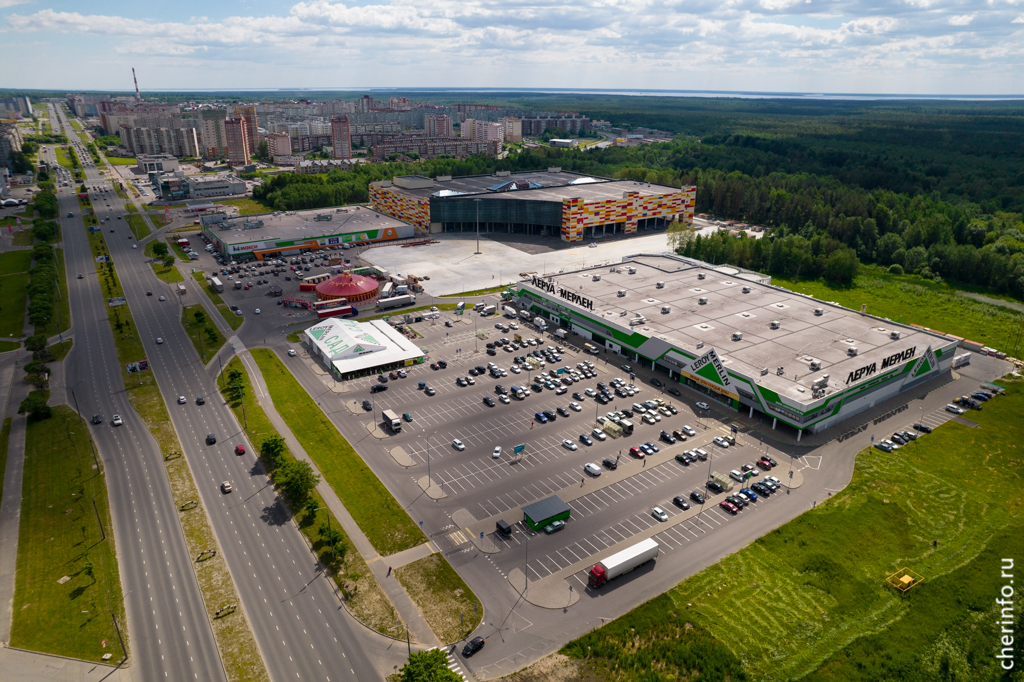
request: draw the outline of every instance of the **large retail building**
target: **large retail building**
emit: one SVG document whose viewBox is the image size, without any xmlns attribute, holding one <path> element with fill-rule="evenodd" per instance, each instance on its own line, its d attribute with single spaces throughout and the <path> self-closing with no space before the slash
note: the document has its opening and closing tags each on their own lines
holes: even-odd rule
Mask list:
<svg viewBox="0 0 1024 682">
<path fill-rule="evenodd" d="M 301 333 L 301 337 L 313 355 L 339 380 L 344 380 L 377 374 L 412 365 L 423 361 L 424 353 L 418 346 L 384 321 L 359 322 L 351 319 L 328 318 L 308 328 Z"/>
<path fill-rule="evenodd" d="M 348 206 L 341 208 L 232 216 L 221 214 L 204 215 L 201 220 L 202 231 L 221 253 L 233 259 L 252 257 L 261 259 L 299 253 L 304 250 L 338 246 L 345 244 L 359 244 L 411 237 L 415 234 L 411 225 L 363 206 Z"/>
<path fill-rule="evenodd" d="M 773 427 L 783 423 L 799 431 L 818 432 L 949 370 L 958 339 L 861 313 L 772 286 L 768 276 L 729 267 L 718 267 L 672 255 L 638 255 L 625 258 L 622 263 L 518 282 L 515 299 L 520 307 L 583 336 L 602 353 L 614 352 L 687 385 L 730 407 L 771 417 Z"/>
<path fill-rule="evenodd" d="M 395 176 L 391 181 L 380 181 L 370 184 L 370 202 L 377 210 L 412 224 L 423 233 L 466 231 L 498 232 L 519 233 L 557 237 L 566 242 L 577 242 L 614 234 L 632 234 L 644 229 L 663 228 L 676 221 L 692 224 L 696 187 L 675 188 L 630 180 L 619 180 L 579 174 L 550 168 L 546 171 L 512 173 L 504 171 L 491 175 L 452 177 Z"/>
</svg>

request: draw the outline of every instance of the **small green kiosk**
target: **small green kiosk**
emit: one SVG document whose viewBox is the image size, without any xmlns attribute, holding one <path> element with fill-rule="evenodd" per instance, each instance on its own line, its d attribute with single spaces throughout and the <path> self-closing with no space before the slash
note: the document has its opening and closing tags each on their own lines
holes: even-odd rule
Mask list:
<svg viewBox="0 0 1024 682">
<path fill-rule="evenodd" d="M 554 521 L 561 520 L 569 520 L 571 509 L 567 504 L 555 495 L 526 506 L 522 508 L 524 515 L 524 523 L 534 531 L 538 531 Z"/>
</svg>

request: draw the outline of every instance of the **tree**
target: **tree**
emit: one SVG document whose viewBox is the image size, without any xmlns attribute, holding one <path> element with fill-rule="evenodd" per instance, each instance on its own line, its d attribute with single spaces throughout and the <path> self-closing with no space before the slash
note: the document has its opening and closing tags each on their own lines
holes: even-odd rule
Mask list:
<svg viewBox="0 0 1024 682">
<path fill-rule="evenodd" d="M 167 244 L 160 242 L 154 242 L 153 247 L 153 251 L 154 255 L 158 257 L 162 257 L 168 255 L 169 251 Z"/>
<path fill-rule="evenodd" d="M 267 141 L 265 140 L 260 142 L 254 155 L 253 156 L 254 159 L 265 162 L 270 161 L 269 149 Z"/>
<path fill-rule="evenodd" d="M 193 314 L 193 316 L 197 324 L 203 324 L 205 317 L 205 313 L 201 308 L 196 310 Z"/>
<path fill-rule="evenodd" d="M 320 476 L 314 472 L 310 464 L 305 461 L 291 460 L 286 462 L 279 467 L 275 476 L 275 482 L 278 487 L 291 502 L 296 505 L 303 505 L 311 492 L 315 489 L 320 481 Z"/>
<path fill-rule="evenodd" d="M 206 326 L 205 331 L 209 343 L 214 344 L 217 342 L 218 338 L 217 332 L 215 328 L 211 326 Z"/>
<path fill-rule="evenodd" d="M 895 275 L 904 275 L 904 270 L 902 266 L 898 264 L 894 263 L 894 264 L 890 265 L 888 269 L 888 273 Z"/>
<path fill-rule="evenodd" d="M 49 405 L 48 407 L 46 395 L 41 391 L 32 391 L 21 403 L 19 407 L 18 414 L 28 414 L 28 418 L 33 421 L 41 421 L 52 417 L 52 411 Z"/>
<path fill-rule="evenodd" d="M 272 471 L 282 464 L 284 460 L 285 442 L 279 435 L 274 435 L 266 438 L 259 444 L 258 449 L 261 459 L 263 459 L 267 469 Z"/>
<path fill-rule="evenodd" d="M 162 264 L 167 268 L 172 267 L 175 261 L 175 257 L 169 254 L 162 257 Z"/>
<path fill-rule="evenodd" d="M 677 221 L 673 221 L 668 227 L 666 231 L 668 240 L 668 248 L 678 254 L 682 254 L 690 243 L 696 236 L 697 232 L 684 223 Z"/>
<path fill-rule="evenodd" d="M 462 678 L 449 668 L 446 652 L 442 649 L 434 649 L 429 651 L 415 652 L 410 654 L 408 663 L 399 670 L 397 677 L 397 682 L 459 682 Z"/>
<path fill-rule="evenodd" d="M 859 269 L 860 264 L 853 250 L 848 248 L 835 250 L 827 259 L 823 276 L 827 282 L 835 286 L 848 286 L 852 285 Z"/>
<path fill-rule="evenodd" d="M 318 530 L 321 538 L 325 545 L 330 547 L 334 558 L 339 562 L 343 560 L 348 548 L 344 540 L 344 536 L 339 529 L 325 521 L 320 524 Z"/>
<path fill-rule="evenodd" d="M 47 339 L 45 335 L 35 335 L 28 337 L 25 341 L 25 346 L 26 350 L 34 352 L 40 351 L 46 348 Z"/>
</svg>

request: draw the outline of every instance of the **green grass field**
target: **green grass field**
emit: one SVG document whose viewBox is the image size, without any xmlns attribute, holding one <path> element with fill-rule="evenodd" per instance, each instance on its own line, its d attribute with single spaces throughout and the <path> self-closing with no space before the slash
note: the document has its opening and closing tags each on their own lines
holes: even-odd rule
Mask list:
<svg viewBox="0 0 1024 682">
<path fill-rule="evenodd" d="M 78 121 L 74 118 L 70 118 L 69 121 L 73 129 L 77 132 L 82 131 L 82 127 Z"/>
<path fill-rule="evenodd" d="M 134 166 L 138 164 L 135 158 L 125 158 L 121 157 L 105 156 L 106 160 L 110 165 L 117 166 Z"/>
<path fill-rule="evenodd" d="M 0 428 L 0 501 L 2 501 L 3 491 L 3 486 L 8 452 L 12 418 L 6 418 L 3 422 L 2 430 Z"/>
<path fill-rule="evenodd" d="M 44 335 L 48 337 L 67 331 L 71 327 L 70 307 L 67 276 L 63 249 L 54 249 L 58 275 L 58 287 L 59 295 L 55 298 L 53 312 L 50 323 L 43 327 L 34 327 L 34 333 Z M 77 273 L 74 274 L 77 280 Z"/>
<path fill-rule="evenodd" d="M 32 246 L 35 240 L 31 229 L 25 229 L 13 232 L 12 245 L 15 246 Z"/>
<path fill-rule="evenodd" d="M 998 558 L 1024 555 L 1024 472 L 1024 422 L 1018 418 L 1024 408 L 1024 382 L 1009 383 L 1006 396 L 987 402 L 983 411 L 969 414 L 981 426 L 971 428 L 952 422 L 889 455 L 873 448 L 859 452 L 851 485 L 814 508 L 612 623 L 568 644 L 562 652 L 616 680 L 682 679 L 694 668 L 728 667 L 730 655 L 740 660 L 752 680 L 906 680 L 1000 680 L 992 653 L 996 644 L 994 602 L 999 592 Z M 697 625 L 718 640 L 707 660 L 686 656 L 674 642 L 676 628 L 666 626 L 666 620 Z M 887 577 L 906 566 L 925 579 L 903 598 L 884 583 Z M 963 673 L 952 677 L 942 671 L 952 666 Z"/>
<path fill-rule="evenodd" d="M 89 429 L 69 407 L 61 405 L 53 407 L 53 418 L 29 424 L 27 429 L 11 646 L 98 662 L 105 653 L 112 653 L 114 663 L 125 658 L 110 614 L 114 614 L 123 629 L 126 624 L 103 469 L 98 469 L 89 442 Z"/>
<path fill-rule="evenodd" d="M 320 526 L 330 520 L 330 527 L 339 530 L 348 549 L 333 576 L 345 596 L 348 607 L 363 623 L 382 633 L 394 636 L 397 630 L 391 630 L 400 619 L 396 610 L 337 520 L 327 508 L 320 494 L 314 491 L 312 497 L 316 500 L 318 509 L 314 512 L 303 510 L 297 515 L 298 526 L 325 565 L 331 557 L 331 547 L 319 531 Z M 279 434 L 254 396 L 249 375 L 242 361 L 236 355 L 229 363 L 219 377 L 218 384 L 239 422 L 244 425 L 249 441 L 257 445 L 269 436 Z M 234 370 L 241 371 L 243 391 L 241 401 L 235 391 L 226 388 L 228 373 Z M 295 459 L 286 446 L 284 456 L 288 462 Z"/>
<path fill-rule="evenodd" d="M 874 267 L 858 277 L 851 288 L 834 288 L 819 280 L 797 281 L 773 277 L 773 284 L 826 301 L 832 301 L 858 311 L 862 304 L 867 304 L 867 313 L 907 324 L 913 323 L 943 332 L 970 339 L 1009 353 L 1024 315 L 1010 309 L 977 301 L 955 294 L 956 289 L 944 283 L 940 285 L 913 275 L 895 276 Z"/>
<path fill-rule="evenodd" d="M 141 215 L 130 213 L 124 217 L 137 240 L 141 240 L 150 235 L 150 230 L 144 219 Z"/>
<path fill-rule="evenodd" d="M 181 321 L 199 357 L 203 359 L 204 365 L 208 358 L 212 358 L 227 341 L 206 316 L 206 312 L 201 304 L 185 306 L 182 310 Z M 197 323 L 195 316 L 196 311 L 203 314 L 202 323 Z M 205 330 L 208 329 L 212 330 L 215 338 L 212 340 Z"/>
<path fill-rule="evenodd" d="M 274 210 L 251 198 L 237 198 L 235 199 L 218 199 L 216 203 L 220 204 L 238 206 L 240 215 L 247 215 L 270 212 Z"/>
<path fill-rule="evenodd" d="M 479 606 L 475 595 L 442 555 L 435 553 L 394 570 L 395 575 L 422 613 L 428 625 L 442 643 L 452 643 L 463 639 L 476 629 L 483 617 L 483 611 Z"/>
<path fill-rule="evenodd" d="M 426 541 L 424 534 L 344 438 L 272 351 L 265 349 L 252 349 L 252 354 L 259 366 L 277 409 L 305 450 L 377 551 L 384 556 L 416 546 Z"/>
<path fill-rule="evenodd" d="M 69 154 L 58 146 L 54 147 L 59 165 L 62 165 L 70 171 L 73 171 L 73 164 Z"/>
<path fill-rule="evenodd" d="M 132 203 L 127 203 L 125 207 L 127 213 L 138 213 L 138 208 Z"/>
<path fill-rule="evenodd" d="M 150 264 L 158 278 L 167 283 L 174 283 L 183 282 L 184 278 L 178 269 L 173 266 L 167 267 L 163 265 L 162 261 L 154 261 Z M 151 241 L 146 244 L 144 248 L 144 253 L 147 257 L 154 258 L 153 248 L 157 241 Z"/>
<path fill-rule="evenodd" d="M 73 346 L 73 339 L 65 339 L 63 343 L 59 342 L 53 344 L 47 347 L 48 350 L 54 358 L 54 362 L 63 361 L 72 348 Z"/>
<path fill-rule="evenodd" d="M 231 311 L 218 292 L 215 291 L 210 283 L 206 281 L 204 273 L 201 271 L 193 272 L 193 277 L 197 283 L 206 293 L 228 323 L 234 330 L 238 329 L 244 321 L 244 317 L 236 315 Z"/>
<path fill-rule="evenodd" d="M 28 272 L 31 262 L 31 250 L 0 253 L 0 339 L 20 339 L 24 328 L 29 276 Z"/>
</svg>

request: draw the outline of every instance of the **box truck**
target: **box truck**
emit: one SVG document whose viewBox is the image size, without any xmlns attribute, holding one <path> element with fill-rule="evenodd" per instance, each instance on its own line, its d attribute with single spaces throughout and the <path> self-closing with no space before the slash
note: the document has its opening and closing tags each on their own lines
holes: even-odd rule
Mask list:
<svg viewBox="0 0 1024 682">
<path fill-rule="evenodd" d="M 506 317 L 513 318 L 513 319 L 517 317 L 517 311 L 513 307 L 507 306 L 503 306 L 503 313 Z"/>
<path fill-rule="evenodd" d="M 243 285 L 241 281 L 236 280 L 234 283 L 234 288 L 237 289 L 242 289 Z"/>
<path fill-rule="evenodd" d="M 610 581 L 656 558 L 659 553 L 659 544 L 652 539 L 646 539 L 599 562 L 590 570 L 588 583 L 593 588 L 598 588 Z"/>
<path fill-rule="evenodd" d="M 493 305 L 487 305 L 481 309 L 480 314 L 482 316 L 490 316 L 496 314 L 497 308 Z"/>
<path fill-rule="evenodd" d="M 554 331 L 554 335 L 560 339 L 565 340 L 568 334 L 567 330 L 563 329 L 564 328 L 560 328 Z"/>
<path fill-rule="evenodd" d="M 415 304 L 416 301 L 414 296 L 410 294 L 394 296 L 390 298 L 378 301 L 378 309 L 388 309 Z"/>
<path fill-rule="evenodd" d="M 216 292 L 220 293 L 224 293 L 224 286 L 222 282 L 217 277 L 213 277 L 210 281 L 213 288 Z"/>
<path fill-rule="evenodd" d="M 547 322 L 543 318 L 539 317 L 534 317 L 533 323 L 536 328 L 541 331 L 547 331 Z"/>
<path fill-rule="evenodd" d="M 391 428 L 395 432 L 401 432 L 402 424 L 400 417 L 393 410 L 388 409 L 383 411 L 382 414 L 384 420 Z"/>
<path fill-rule="evenodd" d="M 521 310 L 520 309 L 519 314 L 520 319 L 525 321 L 529 321 L 530 317 L 530 315 L 529 311 L 525 310 Z"/>
</svg>

